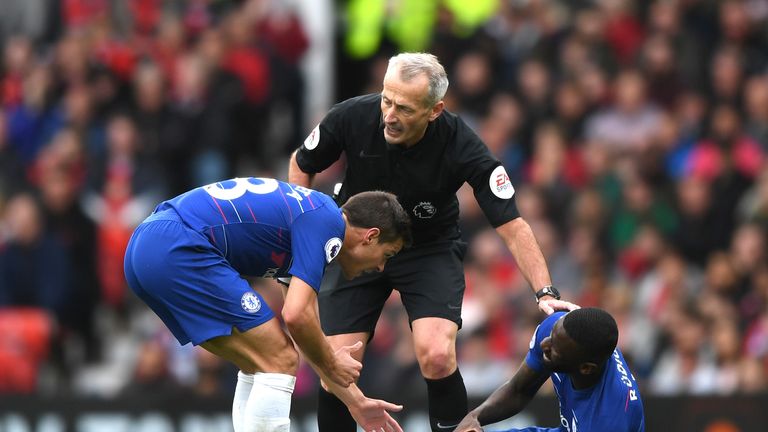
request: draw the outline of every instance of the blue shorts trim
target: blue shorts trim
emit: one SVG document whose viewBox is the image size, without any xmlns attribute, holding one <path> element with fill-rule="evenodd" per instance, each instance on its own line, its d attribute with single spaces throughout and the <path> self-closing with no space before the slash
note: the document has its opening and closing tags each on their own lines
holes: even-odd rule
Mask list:
<svg viewBox="0 0 768 432">
<path fill-rule="evenodd" d="M 130 287 L 163 321 L 182 345 L 190 342 L 197 345 L 215 337 L 230 335 L 233 327 L 242 333 L 273 318 L 274 314 L 260 294 L 255 291 L 208 241 L 204 236 L 184 225 L 176 212 L 170 209 L 155 213 L 137 227 L 128 244 L 124 264 L 126 278 Z"/>
</svg>

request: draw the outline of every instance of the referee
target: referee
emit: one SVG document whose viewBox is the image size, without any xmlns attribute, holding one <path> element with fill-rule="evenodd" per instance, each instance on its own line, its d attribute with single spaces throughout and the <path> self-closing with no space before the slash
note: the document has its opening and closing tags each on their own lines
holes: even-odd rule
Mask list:
<svg viewBox="0 0 768 432">
<path fill-rule="evenodd" d="M 324 331 L 334 348 L 369 342 L 384 304 L 394 287 L 399 291 L 412 328 L 416 356 L 427 385 L 430 423 L 433 431 L 452 431 L 468 411 L 466 389 L 457 365 L 455 342 L 461 323 L 461 308 L 465 285 L 463 267 L 466 244 L 459 239 L 457 190 L 468 181 L 487 218 L 504 240 L 534 292 L 539 309 L 549 315 L 556 310 L 572 310 L 578 306 L 561 300 L 558 292 L 552 285 L 546 263 L 530 227 L 519 215 L 514 198 L 514 189 L 504 168 L 463 120 L 444 109 L 443 98 L 449 85 L 444 68 L 434 55 L 422 53 L 403 53 L 390 58 L 381 93 L 356 97 L 336 104 L 290 159 L 289 182 L 310 188 L 314 175 L 327 168 L 345 153 L 347 162 L 344 182 L 338 196 L 340 204 L 359 191 L 381 190 L 394 193 L 412 219 L 414 246 L 390 260 L 382 273 L 364 275 L 350 281 L 329 270 L 319 295 L 320 316 Z M 321 389 L 318 404 L 319 432 L 355 432 L 356 426 L 345 405 L 331 394 Z M 362 362 L 364 348 L 353 354 Z"/>
</svg>

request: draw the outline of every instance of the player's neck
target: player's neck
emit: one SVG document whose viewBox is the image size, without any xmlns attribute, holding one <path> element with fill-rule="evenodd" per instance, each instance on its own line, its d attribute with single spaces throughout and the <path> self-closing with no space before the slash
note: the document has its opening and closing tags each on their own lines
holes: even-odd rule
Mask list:
<svg viewBox="0 0 768 432">
<path fill-rule="evenodd" d="M 597 384 L 602 376 L 605 368 L 601 368 L 598 372 L 589 375 L 585 375 L 578 373 L 573 373 L 569 374 L 573 388 L 577 390 L 585 390 L 590 388 Z"/>
</svg>

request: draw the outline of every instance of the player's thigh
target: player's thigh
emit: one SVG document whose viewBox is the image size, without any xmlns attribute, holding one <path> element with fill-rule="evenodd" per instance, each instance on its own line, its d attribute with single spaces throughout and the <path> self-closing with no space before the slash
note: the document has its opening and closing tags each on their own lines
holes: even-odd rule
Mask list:
<svg viewBox="0 0 768 432">
<path fill-rule="evenodd" d="M 182 344 L 189 342 L 200 344 L 210 339 L 231 334 L 233 327 L 243 333 L 273 318 L 274 314 L 264 300 L 239 274 L 204 237 L 178 222 L 163 220 L 144 224 L 137 229 L 131 241 L 130 256 L 126 256 L 126 270 L 130 270 L 129 283 L 138 296 L 143 299 L 167 325 Z"/>
<path fill-rule="evenodd" d="M 423 318 L 442 318 L 455 323 L 457 327 L 461 327 L 461 311 L 465 286 L 463 260 L 466 249 L 466 243 L 458 241 L 445 241 L 415 248 L 400 254 L 391 260 L 386 270 L 391 283 L 400 293 L 402 301 L 408 313 L 410 322 Z"/>
<path fill-rule="evenodd" d="M 275 317 L 266 322 L 243 333 L 234 328 L 231 335 L 215 337 L 200 345 L 207 350 L 233 363 L 246 373 L 262 372 L 269 373 L 279 373 L 295 375 L 298 364 L 298 355 L 291 340 Z"/>
<path fill-rule="evenodd" d="M 345 279 L 337 264 L 331 264 L 327 269 L 318 296 L 319 309 L 321 322 L 324 333 L 329 336 L 357 333 L 367 333 L 371 338 L 384 305 L 392 290 L 385 275 L 380 273 L 365 274 L 352 280 Z"/>
</svg>

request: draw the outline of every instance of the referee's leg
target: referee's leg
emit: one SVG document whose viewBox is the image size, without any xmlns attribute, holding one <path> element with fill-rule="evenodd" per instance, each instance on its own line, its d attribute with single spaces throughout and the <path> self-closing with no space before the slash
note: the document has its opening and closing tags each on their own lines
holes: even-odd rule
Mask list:
<svg viewBox="0 0 768 432">
<path fill-rule="evenodd" d="M 318 398 L 318 430 L 321 432 L 355 432 L 357 428 L 355 421 L 345 404 L 333 394 L 320 387 Z M 368 333 L 351 333 L 328 336 L 327 338 L 334 351 L 342 347 L 353 345 L 359 341 L 363 344 L 362 348 L 356 351 L 351 353 L 354 358 L 362 363 L 365 348 L 369 337 Z"/>
<path fill-rule="evenodd" d="M 435 432 L 453 431 L 468 412 L 467 392 L 461 375 L 457 365 L 456 352 L 456 338 L 459 326 L 454 322 L 443 318 L 428 317 L 415 320 L 412 324 L 416 356 L 427 385 L 428 395 L 428 406 L 431 430 Z"/>
</svg>

